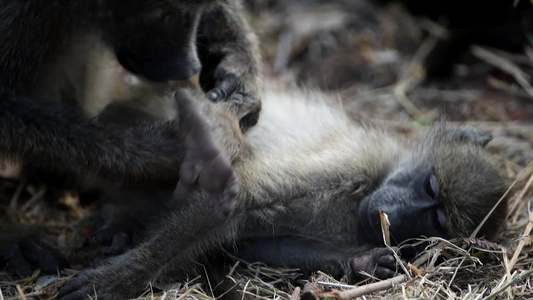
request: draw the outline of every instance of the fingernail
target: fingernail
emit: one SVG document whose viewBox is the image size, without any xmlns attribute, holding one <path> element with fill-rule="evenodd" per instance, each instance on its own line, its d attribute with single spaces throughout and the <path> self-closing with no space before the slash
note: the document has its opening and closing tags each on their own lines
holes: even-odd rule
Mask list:
<svg viewBox="0 0 533 300">
<path fill-rule="evenodd" d="M 210 100 L 216 100 L 220 97 L 219 96 L 215 91 L 212 91 L 207 94 L 207 95 Z"/>
</svg>

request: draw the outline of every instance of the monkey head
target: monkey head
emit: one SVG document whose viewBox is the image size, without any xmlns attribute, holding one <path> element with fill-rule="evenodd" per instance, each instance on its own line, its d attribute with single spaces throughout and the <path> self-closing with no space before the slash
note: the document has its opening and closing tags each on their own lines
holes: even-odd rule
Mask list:
<svg viewBox="0 0 533 300">
<path fill-rule="evenodd" d="M 412 151 L 412 155 L 389 174 L 375 191 L 363 200 L 359 208 L 361 228 L 365 229 L 365 234 L 373 243 L 381 244 L 382 236 L 379 213 L 379 208 L 387 214 L 390 222 L 391 241 L 395 244 L 414 238 L 435 236 L 445 238 L 452 238 L 470 235 L 504 194 L 507 187 L 507 181 L 499 173 L 496 167 L 491 163 L 483 148 L 493 138 L 471 128 L 459 128 L 448 130 L 437 130 L 429 135 L 423 143 Z M 492 237 L 503 222 L 506 214 L 506 202 L 502 201 L 498 208 L 493 212 L 477 236 Z"/>
<path fill-rule="evenodd" d="M 143 76 L 152 81 L 161 82 L 172 80 L 184 80 L 199 72 L 201 66 L 196 49 L 196 32 L 201 12 L 215 0 L 188 1 L 168 0 L 164 1 L 146 0 L 108 0 L 103 15 L 103 29 L 104 37 L 115 52 L 118 60 L 127 70 Z"/>
</svg>

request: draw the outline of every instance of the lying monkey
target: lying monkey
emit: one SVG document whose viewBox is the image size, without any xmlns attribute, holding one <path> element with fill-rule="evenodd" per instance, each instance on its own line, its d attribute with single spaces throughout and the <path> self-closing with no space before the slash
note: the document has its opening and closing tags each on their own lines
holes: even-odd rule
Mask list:
<svg viewBox="0 0 533 300">
<path fill-rule="evenodd" d="M 215 104 L 202 100 L 203 111 L 213 123 L 214 135 L 230 157 L 241 186 L 234 214 L 226 220 L 215 217 L 207 192 L 198 189 L 189 193 L 178 187 L 171 203 L 176 203 L 161 221 L 153 225 L 144 243 L 113 259 L 111 263 L 86 271 L 60 290 L 59 300 L 85 299 L 87 295 L 101 299 L 117 299 L 135 296 L 149 281 L 156 280 L 160 274 L 171 272 L 182 275 L 194 273 L 199 261 L 204 261 L 225 249 L 236 248 L 238 255 L 249 260 L 260 260 L 275 266 L 299 267 L 305 273 L 321 270 L 338 277 L 346 275 L 352 282 L 362 270 L 381 278 L 393 277 L 396 269 L 394 257 L 383 246 L 378 209 L 387 213 L 391 224 L 391 236 L 394 244 L 423 236 L 450 238 L 469 235 L 504 194 L 507 184 L 483 149 L 492 137 L 471 128 L 435 129 L 417 141 L 408 141 L 379 129 L 362 125 L 350 119 L 339 105 L 323 94 L 310 92 L 294 92 L 282 94 L 270 93 L 264 97 L 262 115 L 257 125 L 244 134 L 238 128 L 238 120 Z M 490 238 L 502 223 L 506 214 L 506 205 L 503 201 L 482 228 L 479 235 Z"/>
</svg>

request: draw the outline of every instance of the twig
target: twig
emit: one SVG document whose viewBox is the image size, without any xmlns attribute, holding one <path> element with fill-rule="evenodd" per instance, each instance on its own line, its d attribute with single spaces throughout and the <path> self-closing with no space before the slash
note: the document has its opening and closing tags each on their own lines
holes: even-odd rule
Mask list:
<svg viewBox="0 0 533 300">
<path fill-rule="evenodd" d="M 291 296 L 290 300 L 299 300 L 300 298 L 300 287 L 296 287 L 291 295 Z"/>
<path fill-rule="evenodd" d="M 513 76 L 520 86 L 533 98 L 533 88 L 529 82 L 530 78 L 529 75 L 524 72 L 515 64 L 509 60 L 495 54 L 483 47 L 477 46 L 472 46 L 471 49 L 472 53 L 477 57 L 497 67 Z"/>
<path fill-rule="evenodd" d="M 331 287 L 339 289 L 353 289 L 357 287 L 353 285 L 352 285 L 336 283 L 320 281 L 315 282 L 319 285 L 328 286 L 326 287 Z"/>
<path fill-rule="evenodd" d="M 414 105 L 407 96 L 407 92 L 417 86 L 426 79 L 426 71 L 423 65 L 423 63 L 428 56 L 435 47 L 439 39 L 438 37 L 432 36 L 428 36 L 424 41 L 415 54 L 412 60 L 406 70 L 401 76 L 400 81 L 394 86 L 393 93 L 397 100 L 410 115 L 416 118 L 422 119 L 426 115 Z"/>
<path fill-rule="evenodd" d="M 408 277 L 405 275 L 400 275 L 389 279 L 374 283 L 363 285 L 350 290 L 341 291 L 335 290 L 327 292 L 323 292 L 315 294 L 317 297 L 324 298 L 330 298 L 342 300 L 346 300 L 355 298 L 363 296 L 363 295 L 383 290 L 390 288 L 397 284 L 407 281 Z"/>
<path fill-rule="evenodd" d="M 532 228 L 533 230 L 533 212 L 529 212 L 529 218 L 526 227 L 522 236 L 523 237 L 520 241 L 516 249 L 514 254 L 509 263 L 508 268 L 509 270 L 513 268 L 525 244 L 525 238 L 530 235 Z M 533 182 L 533 175 L 532 175 L 522 190 L 520 194 L 523 198 L 523 196 Z"/>
<path fill-rule="evenodd" d="M 18 283 L 16 286 L 17 291 L 19 294 L 19 299 L 23 300 L 27 300 L 27 297 L 22 290 L 21 286 Z"/>
<path fill-rule="evenodd" d="M 510 286 L 519 282 L 525 279 L 531 275 L 532 273 L 533 275 L 533 269 L 524 273 L 506 284 L 496 291 L 490 295 L 482 299 L 483 300 L 489 300 L 494 298 L 497 296 Z"/>
<path fill-rule="evenodd" d="M 20 211 L 24 212 L 28 210 L 29 208 L 34 207 L 35 202 L 42 198 L 46 191 L 46 187 L 42 187 L 39 191 L 32 196 L 28 201 L 21 206 Z"/>
</svg>

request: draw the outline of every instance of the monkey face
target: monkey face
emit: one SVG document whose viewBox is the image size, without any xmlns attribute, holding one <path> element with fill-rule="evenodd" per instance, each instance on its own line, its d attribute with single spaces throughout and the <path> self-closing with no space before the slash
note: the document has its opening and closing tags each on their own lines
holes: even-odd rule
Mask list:
<svg viewBox="0 0 533 300">
<path fill-rule="evenodd" d="M 507 183 L 490 161 L 483 148 L 493 138 L 472 128 L 463 127 L 449 130 L 440 130 L 429 135 L 404 163 L 400 164 L 383 182 L 377 190 L 363 200 L 359 209 L 361 228 L 370 228 L 364 234 L 374 243 L 381 244 L 382 238 L 379 209 L 387 214 L 391 225 L 390 229 L 393 242 L 397 244 L 412 238 L 436 236 L 446 238 L 464 237 L 470 235 L 499 200 L 505 192 Z M 493 236 L 505 218 L 506 204 L 504 200 L 496 210 L 491 213 L 488 220 L 481 229 L 480 236 L 488 237 Z"/>
<path fill-rule="evenodd" d="M 439 181 L 433 167 L 417 166 L 413 167 L 404 165 L 388 177 L 377 190 L 363 200 L 359 209 L 359 219 L 361 228 L 365 228 L 365 234 L 371 241 L 377 244 L 382 244 L 382 236 L 379 209 L 386 213 L 390 222 L 391 242 L 396 245 L 408 239 L 434 236 L 448 238 L 448 221 L 441 198 Z"/>
<path fill-rule="evenodd" d="M 112 2 L 110 19 L 108 24 L 109 30 L 105 30 L 109 44 L 113 47 L 118 60 L 125 68 L 132 72 L 143 76 L 152 81 L 161 82 L 172 80 L 184 80 L 199 72 L 201 65 L 197 55 L 196 46 L 196 32 L 200 15 L 206 1 L 191 5 L 188 1 L 155 1 L 147 0 L 125 1 L 120 0 Z"/>
</svg>

